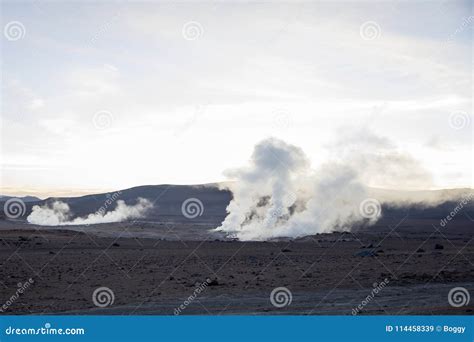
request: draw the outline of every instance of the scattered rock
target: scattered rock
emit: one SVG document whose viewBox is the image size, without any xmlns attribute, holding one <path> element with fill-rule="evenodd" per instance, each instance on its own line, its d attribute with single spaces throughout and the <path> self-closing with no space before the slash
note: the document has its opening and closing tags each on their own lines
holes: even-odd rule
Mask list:
<svg viewBox="0 0 474 342">
<path fill-rule="evenodd" d="M 209 286 L 215 286 L 219 285 L 219 283 L 217 279 L 214 279 L 209 282 L 208 283 Z"/>
<path fill-rule="evenodd" d="M 355 256 L 364 257 L 372 257 L 376 256 L 376 253 L 372 251 L 365 250 L 363 251 L 362 251 L 355 253 Z"/>
</svg>

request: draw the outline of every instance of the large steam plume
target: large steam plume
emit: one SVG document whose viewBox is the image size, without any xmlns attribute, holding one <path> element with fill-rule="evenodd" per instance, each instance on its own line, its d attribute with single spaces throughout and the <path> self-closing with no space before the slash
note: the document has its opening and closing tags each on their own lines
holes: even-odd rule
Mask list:
<svg viewBox="0 0 474 342">
<path fill-rule="evenodd" d="M 55 201 L 50 205 L 46 204 L 42 206 L 34 206 L 31 213 L 27 218 L 28 222 L 34 224 L 46 226 L 75 225 L 81 225 L 105 223 L 120 222 L 128 219 L 139 218 L 143 216 L 153 205 L 148 199 L 139 198 L 137 204 L 132 206 L 127 206 L 123 200 L 118 200 L 116 208 L 112 211 L 106 212 L 99 211 L 95 213 L 90 214 L 85 217 L 79 217 L 71 220 L 71 212 L 68 204 L 60 201 Z"/>
<path fill-rule="evenodd" d="M 361 182 L 357 173 L 350 165 L 337 162 L 330 162 L 315 170 L 311 169 L 309 162 L 302 149 L 271 137 L 256 145 L 248 167 L 231 171 L 227 174 L 237 181 L 230 186 L 234 196 L 227 209 L 228 215 L 218 230 L 227 232 L 242 240 L 263 240 L 276 237 L 295 237 L 331 231 L 338 229 L 347 229 L 351 225 L 364 222 L 373 223 L 380 217 L 380 208 L 375 207 L 380 204 L 368 201 L 367 189 Z"/>
</svg>

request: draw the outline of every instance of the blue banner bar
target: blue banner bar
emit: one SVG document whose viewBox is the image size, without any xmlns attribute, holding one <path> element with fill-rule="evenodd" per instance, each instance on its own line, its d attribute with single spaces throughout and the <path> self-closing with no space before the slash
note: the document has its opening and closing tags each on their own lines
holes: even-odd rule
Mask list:
<svg viewBox="0 0 474 342">
<path fill-rule="evenodd" d="M 472 316 L 368 316 L 364 317 L 336 316 L 175 316 L 0 316 L 0 342 L 15 341 L 115 341 L 190 341 L 221 342 L 225 341 L 260 342 L 269 341 L 274 342 L 283 341 L 287 342 L 310 341 L 418 341 L 473 341 L 473 324 L 474 320 Z"/>
</svg>

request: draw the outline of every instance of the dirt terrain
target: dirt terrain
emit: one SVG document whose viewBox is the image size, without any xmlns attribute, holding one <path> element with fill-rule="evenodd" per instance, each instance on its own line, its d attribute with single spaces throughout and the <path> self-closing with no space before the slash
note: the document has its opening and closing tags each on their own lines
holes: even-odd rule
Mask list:
<svg viewBox="0 0 474 342">
<path fill-rule="evenodd" d="M 457 308 L 448 304 L 448 293 L 452 288 L 462 286 L 474 295 L 474 249 L 471 223 L 455 226 L 442 230 L 430 224 L 425 224 L 422 229 L 414 230 L 412 223 L 406 222 L 398 226 L 384 225 L 385 229 L 373 228 L 356 232 L 323 234 L 294 240 L 259 242 L 239 242 L 208 232 L 208 226 L 152 224 L 146 223 L 79 226 L 71 230 L 33 226 L 22 223 L 0 221 L 0 302 L 6 304 L 21 284 L 32 278 L 33 284 L 4 310 L 3 314 L 158 314 L 173 315 L 182 304 L 181 314 L 353 314 L 353 310 L 384 281 L 385 285 L 357 314 L 472 314 L 474 303 Z M 114 302 L 103 308 L 96 306 L 92 300 L 94 289 L 105 286 L 113 291 Z M 291 301 L 282 307 L 273 306 L 270 299 L 272 290 L 285 286 L 291 294 Z M 205 281 L 207 285 L 196 295 L 196 291 Z"/>
</svg>

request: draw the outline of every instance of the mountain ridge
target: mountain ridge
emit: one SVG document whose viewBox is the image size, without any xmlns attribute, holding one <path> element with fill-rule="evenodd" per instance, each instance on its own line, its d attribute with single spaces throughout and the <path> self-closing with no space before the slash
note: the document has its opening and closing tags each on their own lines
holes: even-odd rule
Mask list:
<svg viewBox="0 0 474 342">
<path fill-rule="evenodd" d="M 51 204 L 56 201 L 67 203 L 71 210 L 73 217 L 83 217 L 96 212 L 105 206 L 105 202 L 109 203 L 103 212 L 114 210 L 119 200 L 124 201 L 128 205 L 133 205 L 137 203 L 138 198 L 145 198 L 154 204 L 145 217 L 144 221 L 157 222 L 167 222 L 180 221 L 218 224 L 223 221 L 227 214 L 226 209 L 232 198 L 232 191 L 226 188 L 232 187 L 232 183 L 207 183 L 205 184 L 181 185 L 167 184 L 143 185 L 120 190 L 74 197 L 51 197 L 44 199 L 30 200 L 24 201 L 25 207 L 25 214 L 18 219 L 23 220 L 30 214 L 33 206 Z M 381 201 L 383 209 L 383 218 L 390 218 L 394 219 L 401 218 L 409 209 L 411 218 L 420 219 L 443 219 L 456 205 L 456 199 L 460 199 L 467 194 L 474 194 L 473 190 L 468 188 L 415 191 L 400 191 L 370 188 L 368 195 Z M 182 216 L 182 203 L 191 198 L 197 198 L 202 204 L 202 214 L 190 220 Z M 466 206 L 465 210 L 469 217 L 474 217 L 474 204 L 471 200 Z M 0 204 L 3 208 L 6 198 L 2 196 L 0 200 Z M 3 209 L 0 218 L 6 219 Z M 425 202 L 422 198 L 429 198 Z M 14 198 L 10 196 L 6 199 Z"/>
</svg>

